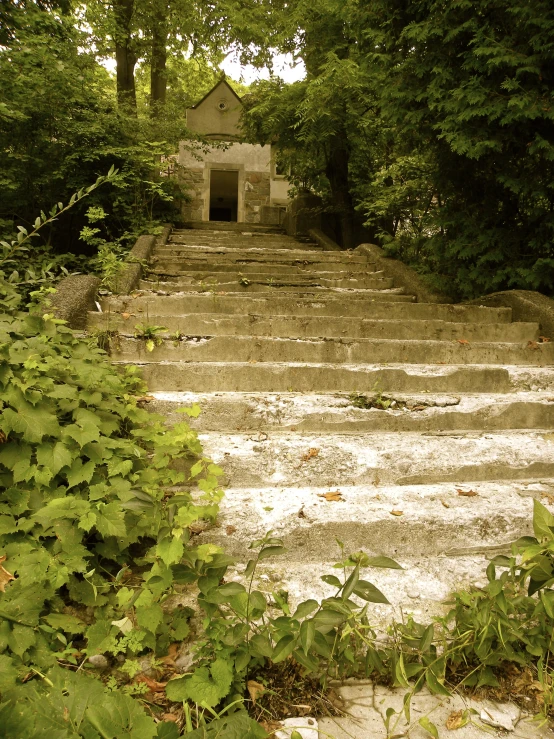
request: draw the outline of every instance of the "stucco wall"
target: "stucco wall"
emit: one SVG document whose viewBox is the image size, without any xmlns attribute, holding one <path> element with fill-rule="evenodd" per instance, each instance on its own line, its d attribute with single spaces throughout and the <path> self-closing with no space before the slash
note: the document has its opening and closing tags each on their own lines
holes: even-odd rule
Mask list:
<svg viewBox="0 0 554 739">
<path fill-rule="evenodd" d="M 241 102 L 226 83 L 222 80 L 196 107 L 187 109 L 187 127 L 192 131 L 206 136 L 229 137 L 234 138 L 240 136 L 240 119 L 242 108 Z"/>
<path fill-rule="evenodd" d="M 239 164 L 249 171 L 270 172 L 271 150 L 269 146 L 262 146 L 257 144 L 239 143 L 232 143 L 226 148 L 210 147 L 200 161 L 181 143 L 178 163 L 183 166 L 194 170 L 203 168 L 202 162 L 209 164 Z"/>
</svg>

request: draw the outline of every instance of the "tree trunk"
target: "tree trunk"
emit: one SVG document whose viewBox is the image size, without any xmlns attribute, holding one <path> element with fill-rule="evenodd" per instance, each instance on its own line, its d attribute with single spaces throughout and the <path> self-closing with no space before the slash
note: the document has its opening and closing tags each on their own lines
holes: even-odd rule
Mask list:
<svg viewBox="0 0 554 739">
<path fill-rule="evenodd" d="M 326 174 L 330 184 L 332 194 L 333 204 L 339 216 L 341 232 L 341 246 L 345 249 L 355 248 L 355 214 L 349 186 L 349 153 L 346 143 L 346 131 L 343 136 L 336 134 L 331 143 L 331 152 L 326 164 Z"/>
<path fill-rule="evenodd" d="M 166 98 L 167 80 L 166 73 L 167 51 L 167 40 L 168 36 L 167 23 L 167 2 L 157 4 L 152 20 L 151 68 L 150 89 L 150 95 L 151 113 L 154 117 L 159 113 L 160 109 L 164 105 Z"/>
<path fill-rule="evenodd" d="M 131 30 L 131 21 L 134 9 L 134 0 L 113 0 L 113 5 L 116 23 L 115 41 L 116 51 L 116 65 L 117 99 L 120 108 L 136 114 L 136 96 L 134 72 L 137 57 L 132 47 Z"/>
</svg>

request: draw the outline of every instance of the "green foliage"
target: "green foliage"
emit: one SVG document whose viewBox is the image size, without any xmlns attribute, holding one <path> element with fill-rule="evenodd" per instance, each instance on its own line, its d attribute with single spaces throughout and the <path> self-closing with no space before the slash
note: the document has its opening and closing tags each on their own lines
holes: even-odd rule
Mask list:
<svg viewBox="0 0 554 739">
<path fill-rule="evenodd" d="M 116 110 L 115 85 L 107 71 L 96 59 L 89 35 L 81 31 L 75 17 L 41 9 L 36 3 L 18 4 L 14 12 L 14 32 L 8 45 L 0 48 L 0 78 L 2 82 L 0 101 L 0 186 L 2 193 L 0 209 L 0 234 L 12 232 L 14 224 L 28 227 L 44 202 L 67 201 L 72 192 L 79 190 L 113 165 L 118 168 L 118 174 L 106 189 L 96 192 L 92 203 L 110 214 L 103 225 L 103 237 L 110 243 L 123 236 L 126 241 L 150 228 L 153 221 L 171 220 L 182 195 L 173 166 L 159 165 L 162 159 L 176 152 L 179 140 L 186 136 L 183 113 L 161 120 L 127 117 Z M 51 258 L 62 252 L 87 250 L 76 239 L 85 223 L 84 209 L 78 206 L 67 221 L 58 222 L 41 233 Z"/>
<path fill-rule="evenodd" d="M 136 700 L 125 695 L 108 692 L 100 681 L 82 674 L 54 667 L 41 679 L 2 693 L 5 699 L 0 705 L 0 718 L 4 738 L 13 739 L 24 737 L 56 737 L 62 739 L 76 739 L 80 737 L 108 737 L 120 739 L 152 739 L 159 736 L 156 725 Z"/>
<path fill-rule="evenodd" d="M 306 671 L 322 677 L 323 681 L 358 674 L 364 670 L 366 643 L 373 634 L 367 616 L 369 603 L 388 603 L 386 597 L 371 583 L 360 577 L 360 569 L 370 567 L 401 568 L 394 560 L 384 557 L 370 557 L 362 552 L 345 558 L 334 566 L 345 573 L 343 583 L 334 575 L 324 576 L 322 580 L 336 588 L 335 594 L 319 603 L 312 599 L 301 602 L 292 613 L 286 593 L 273 593 L 271 600 L 262 592 L 252 587 L 259 563 L 285 552 L 281 540 L 267 534 L 264 538 L 251 544 L 250 548 L 258 551 L 249 561 L 243 574 L 246 584 L 221 581 L 232 561 L 222 555 L 198 572 L 199 604 L 205 614 L 204 631 L 198 646 L 198 662 L 192 674 L 169 681 L 165 692 L 171 700 L 196 703 L 208 710 L 220 705 L 225 698 L 244 694 L 247 673 L 294 658 Z"/>
<path fill-rule="evenodd" d="M 161 334 L 167 331 L 165 327 L 156 325 L 152 325 L 139 323 L 135 325 L 135 338 L 145 342 L 145 347 L 148 352 L 152 352 L 156 346 L 161 346 L 163 342 L 163 337 Z M 179 341 L 179 338 L 174 339 Z"/>
<path fill-rule="evenodd" d="M 223 471 L 203 456 L 198 437 L 184 421 L 167 430 L 163 419 L 137 407 L 136 395 L 145 391 L 132 368 L 122 375 L 110 364 L 104 352 L 74 334 L 48 312 L 39 291 L 27 310 L 19 310 L 20 297 L 12 285 L 0 281 L 0 514 L 0 559 L 6 566 L 0 572 L 0 638 L 1 692 L 4 713 L 31 701 L 38 708 L 28 715 L 29 735 L 46 734 L 71 708 L 58 700 L 57 690 L 67 693 L 68 687 L 60 687 L 56 665 L 71 666 L 93 654 L 123 654 L 130 658 L 146 650 L 164 652 L 170 642 L 186 638 L 191 610 L 182 608 L 168 614 L 161 606 L 178 581 L 190 582 L 221 554 L 211 544 L 188 550 L 189 527 L 200 519 L 214 519 L 221 496 L 218 480 Z M 154 737 L 154 724 L 131 698 L 118 694 L 93 707 L 84 705 L 86 695 L 104 690 L 98 682 L 92 690 L 87 677 L 68 674 L 59 680 L 73 681 L 69 698 L 78 709 L 78 721 L 71 736 L 93 736 L 80 722 L 87 722 L 103 736 Z M 61 204 L 36 220 L 34 231 L 2 244 L 5 262 L 15 258 L 35 232 L 87 194 L 79 192 L 66 207 Z M 44 693 L 26 681 L 34 674 L 43 680 Z M 199 415 L 197 407 L 184 410 L 191 416 Z M 186 557 L 190 567 L 180 565 Z"/>
</svg>

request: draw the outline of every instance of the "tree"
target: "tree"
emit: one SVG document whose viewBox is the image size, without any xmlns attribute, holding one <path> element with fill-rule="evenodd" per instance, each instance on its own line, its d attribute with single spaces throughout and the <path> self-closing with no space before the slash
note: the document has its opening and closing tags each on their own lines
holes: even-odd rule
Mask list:
<svg viewBox="0 0 554 739">
<path fill-rule="evenodd" d="M 445 274 L 460 296 L 473 296 L 487 290 L 521 287 L 554 290 L 554 71 L 554 11 L 549 1 L 491 0 L 440 3 L 435 0 L 417 0 L 400 4 L 394 0 L 380 0 L 369 5 L 352 6 L 352 22 L 365 30 L 361 46 L 380 74 L 380 106 L 388 122 L 395 127 L 405 151 L 425 151 L 436 198 L 426 256 L 434 270 Z"/>
</svg>

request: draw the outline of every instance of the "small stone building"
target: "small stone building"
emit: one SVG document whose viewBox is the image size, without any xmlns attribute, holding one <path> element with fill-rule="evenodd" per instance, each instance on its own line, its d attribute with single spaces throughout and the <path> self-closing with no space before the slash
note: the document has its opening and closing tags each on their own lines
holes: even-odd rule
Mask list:
<svg viewBox="0 0 554 739">
<path fill-rule="evenodd" d="M 182 175 L 189 189 L 191 200 L 183 205 L 183 217 L 185 221 L 231 221 L 268 224 L 281 224 L 287 208 L 289 183 L 285 175 L 279 172 L 272 147 L 242 142 L 240 120 L 242 103 L 240 98 L 224 78 L 198 103 L 187 111 L 187 125 L 190 130 L 218 143 L 204 151 L 191 151 L 185 142 L 181 143 L 179 157 Z"/>
</svg>

